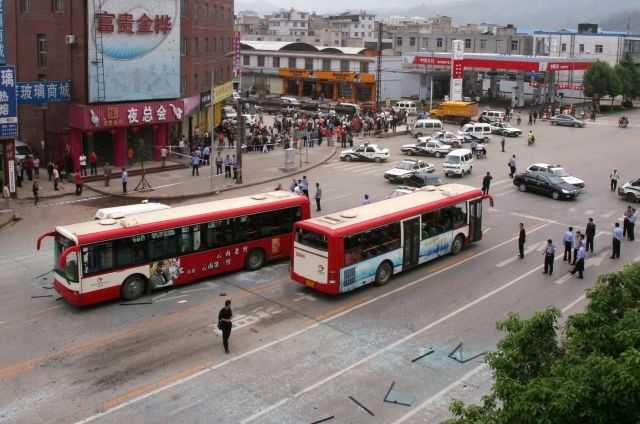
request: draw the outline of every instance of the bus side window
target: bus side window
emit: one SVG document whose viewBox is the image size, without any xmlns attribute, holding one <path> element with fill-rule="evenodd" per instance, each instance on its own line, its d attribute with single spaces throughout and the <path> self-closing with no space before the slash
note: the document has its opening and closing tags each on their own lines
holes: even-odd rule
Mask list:
<svg viewBox="0 0 640 424">
<path fill-rule="evenodd" d="M 230 238 L 227 229 L 227 220 L 221 220 L 207 223 L 206 231 L 205 236 L 206 246 L 209 248 L 216 248 L 224 246 L 230 242 Z"/>
<path fill-rule="evenodd" d="M 153 260 L 171 258 L 177 256 L 177 238 L 175 229 L 155 232 L 150 233 L 150 238 L 148 242 L 148 256 L 149 260 Z"/>
<path fill-rule="evenodd" d="M 113 245 L 116 257 L 116 266 L 121 267 L 139 263 L 146 262 L 146 235 L 142 234 L 137 236 L 114 240 Z"/>
<path fill-rule="evenodd" d="M 90 274 L 105 271 L 113 268 L 113 254 L 112 241 L 89 245 L 82 249 L 83 263 L 83 274 Z"/>
<path fill-rule="evenodd" d="M 457 227 L 467 224 L 467 206 L 466 202 L 461 202 L 450 207 L 453 212 L 452 216 L 453 220 L 453 228 Z"/>
<path fill-rule="evenodd" d="M 201 246 L 200 229 L 200 225 L 193 225 L 195 226 L 183 227 L 180 230 L 180 252 L 181 254 L 199 251 Z"/>
</svg>

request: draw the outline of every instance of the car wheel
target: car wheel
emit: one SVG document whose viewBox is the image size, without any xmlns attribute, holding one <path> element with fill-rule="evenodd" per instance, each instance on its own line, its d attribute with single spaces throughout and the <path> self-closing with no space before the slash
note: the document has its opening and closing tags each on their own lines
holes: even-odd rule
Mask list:
<svg viewBox="0 0 640 424">
<path fill-rule="evenodd" d="M 348 156 L 348 154 L 345 158 L 346 161 L 348 162 L 352 161 L 352 160 L 351 156 Z"/>
<path fill-rule="evenodd" d="M 487 143 L 489 141 L 488 137 L 484 137 L 483 139 L 484 143 Z"/>
<path fill-rule="evenodd" d="M 526 192 L 527 188 L 527 186 L 523 183 L 521 183 L 518 187 L 521 192 Z"/>
<path fill-rule="evenodd" d="M 384 262 L 380 264 L 376 272 L 375 281 L 376 286 L 382 286 L 386 284 L 390 281 L 393 271 L 389 262 Z"/>
<path fill-rule="evenodd" d="M 416 134 L 416 138 L 422 137 L 422 132 L 421 134 L 420 132 Z"/>
<path fill-rule="evenodd" d="M 250 271 L 255 271 L 261 268 L 265 263 L 265 252 L 261 249 L 254 249 L 250 251 L 245 260 L 245 268 Z"/>
<path fill-rule="evenodd" d="M 629 192 L 630 193 L 626 193 L 625 198 L 625 200 L 631 203 L 635 203 L 637 200 L 634 194 Z"/>
<path fill-rule="evenodd" d="M 468 171 L 467 173 L 470 175 L 472 172 L 472 166 L 471 166 Z"/>
<path fill-rule="evenodd" d="M 464 241 L 464 237 L 461 235 L 457 235 L 459 236 L 456 236 L 452 244 L 451 251 L 451 255 L 456 255 L 460 253 L 463 247 Z"/>
<path fill-rule="evenodd" d="M 579 126 L 579 124 L 578 123 L 574 123 L 573 127 L 574 125 L 574 128 L 578 128 Z"/>
<path fill-rule="evenodd" d="M 436 157 L 434 158 L 439 158 L 441 157 L 441 153 L 439 152 L 435 152 L 434 156 Z"/>
<path fill-rule="evenodd" d="M 377 157 L 375 159 L 374 157 L 374 161 L 375 163 L 379 163 L 381 162 L 381 158 Z"/>
<path fill-rule="evenodd" d="M 128 278 L 127 278 L 121 287 L 121 298 L 126 301 L 134 300 L 138 298 L 143 294 L 145 286 L 145 280 L 140 276 L 133 276 Z"/>
<path fill-rule="evenodd" d="M 556 121 L 552 121 L 551 124 L 555 126 L 557 125 L 557 122 Z"/>
<path fill-rule="evenodd" d="M 408 156 L 412 156 L 413 155 L 413 151 L 412 150 L 408 150 L 407 153 Z"/>
<path fill-rule="evenodd" d="M 552 194 L 552 198 L 555 200 L 559 200 L 560 198 L 560 193 L 557 191 L 553 191 Z"/>
</svg>

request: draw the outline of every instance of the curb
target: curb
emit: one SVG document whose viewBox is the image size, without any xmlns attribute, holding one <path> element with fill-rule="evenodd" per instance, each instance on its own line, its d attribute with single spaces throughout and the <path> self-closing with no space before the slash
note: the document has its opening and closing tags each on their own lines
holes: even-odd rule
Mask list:
<svg viewBox="0 0 640 424">
<path fill-rule="evenodd" d="M 0 230 L 9 225 L 21 219 L 19 217 L 15 212 L 11 212 L 6 214 L 8 219 L 4 219 L 4 214 L 0 214 Z"/>
<path fill-rule="evenodd" d="M 316 163 L 307 167 L 276 177 L 261 181 L 245 184 L 241 184 L 234 187 L 223 188 L 212 192 L 207 191 L 200 193 L 196 193 L 183 195 L 161 196 L 149 196 L 146 198 L 151 198 L 161 200 L 186 200 L 201 197 L 216 195 L 225 192 L 234 190 L 239 188 L 243 188 L 255 186 L 279 180 L 283 178 L 291 177 L 315 168 L 325 163 L 335 156 L 338 150 L 338 146 L 334 146 L 334 150 L 327 156 L 323 159 Z M 139 196 L 131 196 L 108 192 L 86 185 L 86 189 L 103 195 L 107 195 L 115 198 L 126 199 L 136 198 Z M 152 193 L 150 191 L 143 193 Z"/>
</svg>

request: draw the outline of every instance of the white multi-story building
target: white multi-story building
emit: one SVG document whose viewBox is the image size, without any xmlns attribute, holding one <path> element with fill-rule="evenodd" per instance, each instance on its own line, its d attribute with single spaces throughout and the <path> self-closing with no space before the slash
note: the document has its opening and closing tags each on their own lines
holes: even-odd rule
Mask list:
<svg viewBox="0 0 640 424">
<path fill-rule="evenodd" d="M 333 28 L 339 28 L 343 33 L 343 39 L 354 38 L 358 38 L 363 39 L 365 43 L 376 41 L 375 29 L 375 14 L 368 13 L 364 10 L 357 12 L 348 11 L 338 15 L 333 15 L 329 16 L 329 19 Z"/>
<path fill-rule="evenodd" d="M 273 35 L 281 35 L 304 36 L 308 35 L 309 27 L 310 13 L 296 10 L 292 8 L 288 11 L 283 9 L 277 12 L 271 14 L 268 20 L 268 34 Z"/>
</svg>

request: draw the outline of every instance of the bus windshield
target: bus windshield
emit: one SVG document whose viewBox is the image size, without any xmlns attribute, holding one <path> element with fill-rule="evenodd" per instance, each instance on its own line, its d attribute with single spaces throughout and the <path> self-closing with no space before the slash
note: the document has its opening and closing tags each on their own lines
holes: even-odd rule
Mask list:
<svg viewBox="0 0 640 424">
<path fill-rule="evenodd" d="M 321 234 L 304 229 L 298 228 L 296 232 L 295 241 L 304 246 L 310 247 L 318 250 L 327 251 L 328 248 L 327 237 L 326 235 Z"/>
<path fill-rule="evenodd" d="M 60 235 L 56 235 L 55 240 L 54 269 L 57 273 L 65 278 L 69 282 L 78 282 L 77 253 L 72 253 L 67 256 L 65 267 L 61 269 L 60 262 L 60 258 L 63 252 L 74 245 L 73 241 L 72 241 L 67 238 Z"/>
</svg>

